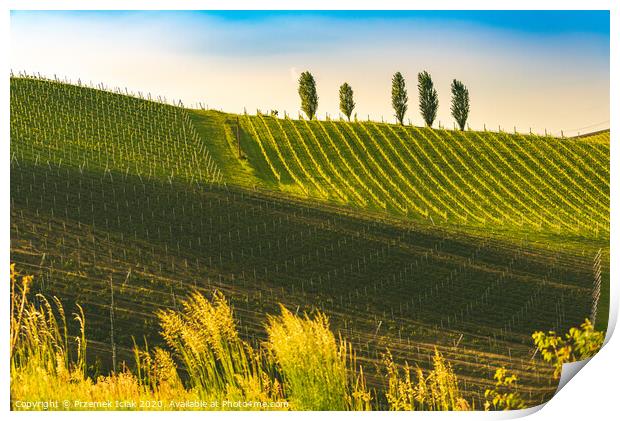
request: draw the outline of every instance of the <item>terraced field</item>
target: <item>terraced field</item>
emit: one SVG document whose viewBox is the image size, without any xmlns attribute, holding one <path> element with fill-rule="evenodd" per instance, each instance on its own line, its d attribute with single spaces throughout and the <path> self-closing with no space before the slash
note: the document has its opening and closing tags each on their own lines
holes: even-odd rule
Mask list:
<svg viewBox="0 0 620 421">
<path fill-rule="evenodd" d="M 38 290 L 85 306 L 94 360 L 109 368 L 113 345 L 122 359 L 130 359 L 131 338 L 145 338 L 152 347 L 160 342 L 153 311 L 173 306 L 193 288 L 206 292 L 219 289 L 232 300 L 244 337 L 259 343 L 264 337 L 264 313 L 276 313 L 279 302 L 299 311 L 321 310 L 330 315 L 332 326 L 353 342 L 373 386 L 384 388 L 384 379 L 375 366 L 387 347 L 398 361 L 428 366 L 434 346 L 454 365 L 463 387 L 479 408 L 481 393 L 491 383 L 494 370 L 504 365 L 519 376 L 526 399 L 535 404 L 549 398 L 555 389 L 550 368 L 533 356 L 530 334 L 535 330 L 565 329 L 581 322 L 591 311 L 593 257 L 600 248 L 604 251 L 603 293 L 597 325 L 605 328 L 609 277 L 609 138 L 552 139 L 499 133 L 456 132 L 364 122 L 358 123 L 303 121 L 190 110 L 128 96 L 48 81 L 17 78 L 11 79 L 11 257 L 23 271 L 33 273 Z M 237 127 L 244 158 L 237 159 Z"/>
</svg>

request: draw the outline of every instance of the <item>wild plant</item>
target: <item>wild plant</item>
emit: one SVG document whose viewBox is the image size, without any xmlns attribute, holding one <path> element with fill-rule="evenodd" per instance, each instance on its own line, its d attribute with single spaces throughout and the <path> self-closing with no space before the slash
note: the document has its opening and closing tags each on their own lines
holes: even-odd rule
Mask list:
<svg viewBox="0 0 620 421">
<path fill-rule="evenodd" d="M 411 411 L 415 410 L 438 411 L 458 411 L 471 409 L 470 405 L 463 397 L 459 387 L 458 380 L 451 366 L 436 349 L 433 359 L 433 368 L 426 376 L 420 367 L 413 368 L 406 362 L 402 371 L 394 361 L 389 350 L 384 355 L 384 364 L 387 371 L 388 387 L 386 396 L 390 410 L 404 410 Z"/>
<path fill-rule="evenodd" d="M 552 331 L 545 333 L 539 330 L 531 335 L 535 345 L 545 361 L 551 363 L 554 368 L 554 377 L 558 379 L 561 374 L 563 364 L 566 363 L 580 361 L 592 357 L 599 351 L 603 344 L 605 336 L 604 332 L 595 330 L 593 324 L 587 319 L 578 327 L 572 327 L 567 334 L 563 337 Z"/>
<path fill-rule="evenodd" d="M 267 347 L 283 376 L 285 393 L 295 409 L 310 410 L 325 410 L 370 409 L 371 396 L 366 387 L 362 370 L 356 371 L 356 359 L 351 345 L 341 338 L 337 341 L 330 329 L 328 318 L 320 312 L 312 318 L 305 314 L 300 318 L 281 305 L 281 315 L 268 317 L 267 331 L 268 335 Z"/>
<path fill-rule="evenodd" d="M 514 374 L 509 376 L 507 370 L 503 367 L 496 370 L 494 377 L 496 381 L 494 389 L 486 389 L 484 395 L 486 400 L 484 406 L 484 410 L 514 410 L 527 408 L 525 402 L 518 391 L 518 378 Z"/>
</svg>

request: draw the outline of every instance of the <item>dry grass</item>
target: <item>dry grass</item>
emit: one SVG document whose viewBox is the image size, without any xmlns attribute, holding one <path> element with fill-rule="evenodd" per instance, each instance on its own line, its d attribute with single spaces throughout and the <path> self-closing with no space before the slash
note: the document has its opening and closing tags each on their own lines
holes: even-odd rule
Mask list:
<svg viewBox="0 0 620 421">
<path fill-rule="evenodd" d="M 166 351 L 155 350 L 153 357 L 149 357 L 148 368 L 143 366 L 137 371 L 148 370 L 148 379 L 128 371 L 92 379 L 86 376 L 86 319 L 80 306 L 73 316 L 80 326 L 80 335 L 74 338 L 68 337 L 65 313 L 59 299 L 53 298 L 53 306 L 44 296 L 36 295 L 36 302 L 29 301 L 29 291 L 33 277 L 20 275 L 11 264 L 11 393 L 12 409 L 24 409 L 14 404 L 18 402 L 68 402 L 54 409 L 109 409 L 82 406 L 84 402 L 149 401 L 160 400 L 165 403 L 172 399 L 178 400 L 195 399 L 195 393 L 184 388 L 179 379 L 174 362 Z"/>
</svg>

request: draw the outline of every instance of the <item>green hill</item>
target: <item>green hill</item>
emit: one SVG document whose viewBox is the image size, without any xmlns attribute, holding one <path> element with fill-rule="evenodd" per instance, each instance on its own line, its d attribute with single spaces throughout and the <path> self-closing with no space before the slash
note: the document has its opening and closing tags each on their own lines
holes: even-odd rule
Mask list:
<svg viewBox="0 0 620 421">
<path fill-rule="evenodd" d="M 263 116 L 238 116 L 212 111 L 191 110 L 92 89 L 33 79 L 19 79 L 12 84 L 12 102 L 28 109 L 28 117 L 13 122 L 13 135 L 35 140 L 14 151 L 21 158 L 29 157 L 66 165 L 112 170 L 139 175 L 199 182 L 221 181 L 246 187 L 259 187 L 337 205 L 346 205 L 432 223 L 538 232 L 565 233 L 588 237 L 604 238 L 609 236 L 609 134 L 600 134 L 591 138 L 565 139 L 506 133 L 440 130 L 371 122 L 309 121 Z M 237 158 L 237 124 L 239 130 L 243 160 Z M 39 137 L 64 143 L 51 145 L 36 141 Z"/>
<path fill-rule="evenodd" d="M 549 398 L 557 386 L 550 376 L 551 369 L 533 356 L 530 334 L 535 330 L 564 330 L 590 315 L 593 282 L 592 267 L 595 254 L 603 249 L 603 292 L 596 324 L 606 326 L 609 276 L 609 139 L 556 139 L 504 134 L 423 129 L 368 122 L 358 123 L 304 121 L 191 110 L 115 93 L 38 79 L 11 78 L 11 259 L 25 272 L 34 274 L 37 290 L 85 307 L 92 346 L 101 364 L 109 367 L 112 345 L 128 360 L 133 340 L 145 337 L 151 347 L 159 342 L 154 310 L 175 306 L 193 287 L 206 293 L 218 288 L 232 301 L 243 335 L 256 342 L 264 338 L 264 313 L 276 313 L 279 301 L 296 311 L 326 311 L 334 327 L 352 342 L 373 386 L 384 387 L 385 380 L 374 365 L 388 347 L 398 361 L 428 367 L 434 346 L 452 363 L 465 390 L 480 408 L 480 393 L 492 383 L 494 370 L 504 365 L 519 376 L 526 399 L 535 404 Z M 236 157 L 238 128 L 243 159 Z M 117 329 L 112 336 L 111 316 Z"/>
<path fill-rule="evenodd" d="M 241 148 L 251 170 L 244 177 L 246 182 L 316 200 L 348 205 L 439 224 L 510 228 L 522 231 L 567 233 L 589 237 L 607 237 L 609 229 L 609 142 L 563 139 L 504 133 L 440 130 L 371 122 L 308 121 L 259 116 L 239 116 Z M 192 111 L 191 115 L 202 137 L 208 142 L 227 141 L 219 148 L 228 150 L 227 162 L 234 159 L 237 117 L 209 111 Z M 241 173 L 243 168 L 236 168 L 233 173 Z"/>
<path fill-rule="evenodd" d="M 602 130 L 591 133 L 575 136 L 574 135 L 573 139 L 577 139 L 589 143 L 599 143 L 605 145 L 605 144 L 609 145 L 610 139 L 610 129 L 605 129 L 607 130 Z"/>
<path fill-rule="evenodd" d="M 187 111 L 178 107 L 89 88 L 36 79 L 11 79 L 11 147 L 12 158 L 75 168 L 129 173 L 150 178 L 174 179 L 189 182 L 222 182 L 222 175 L 206 147 L 201 141 L 191 122 Z"/>
</svg>

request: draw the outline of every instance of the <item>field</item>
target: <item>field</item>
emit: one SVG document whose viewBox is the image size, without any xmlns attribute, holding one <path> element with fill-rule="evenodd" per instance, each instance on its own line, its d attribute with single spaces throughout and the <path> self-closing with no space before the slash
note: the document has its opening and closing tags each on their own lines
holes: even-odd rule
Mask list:
<svg viewBox="0 0 620 421">
<path fill-rule="evenodd" d="M 235 130 L 239 123 L 241 148 L 254 172 L 244 174 L 245 185 L 260 186 L 335 204 L 344 204 L 443 225 L 480 226 L 486 229 L 511 229 L 604 238 L 609 230 L 609 141 L 600 134 L 598 140 L 544 138 L 540 136 L 487 132 L 440 130 L 371 122 L 313 121 L 282 119 L 263 115 L 238 117 L 211 111 L 195 111 L 191 115 L 202 137 L 214 143 L 226 139 L 229 145 L 219 145 L 220 149 L 236 150 Z M 245 173 L 240 165 L 224 172 L 235 174 Z M 234 161 L 234 155 L 230 154 L 225 161 Z"/>
<path fill-rule="evenodd" d="M 558 381 L 551 378 L 552 368 L 535 357 L 530 334 L 536 330 L 566 330 L 590 315 L 594 280 L 594 255 L 602 249 L 603 288 L 596 325 L 606 328 L 609 280 L 609 131 L 589 138 L 564 139 L 505 133 L 439 130 L 372 122 L 310 121 L 187 109 L 143 98 L 51 81 L 20 77 L 11 79 L 11 258 L 24 272 L 34 274 L 37 291 L 60 297 L 69 309 L 75 302 L 83 305 L 89 324 L 92 371 L 106 372 L 113 364 L 131 360 L 132 340 L 152 346 L 161 342 L 154 310 L 175 307 L 191 290 L 223 292 L 233 305 L 243 337 L 257 344 L 265 339 L 265 314 L 278 314 L 277 302 L 296 312 L 323 310 L 330 318 L 332 327 L 354 345 L 372 388 L 385 388 L 385 377 L 376 366 L 388 347 L 397 362 L 429 367 L 435 346 L 453 366 L 467 397 L 481 408 L 481 393 L 492 383 L 495 369 L 505 366 L 518 375 L 523 395 L 531 405 L 550 398 Z"/>
</svg>

